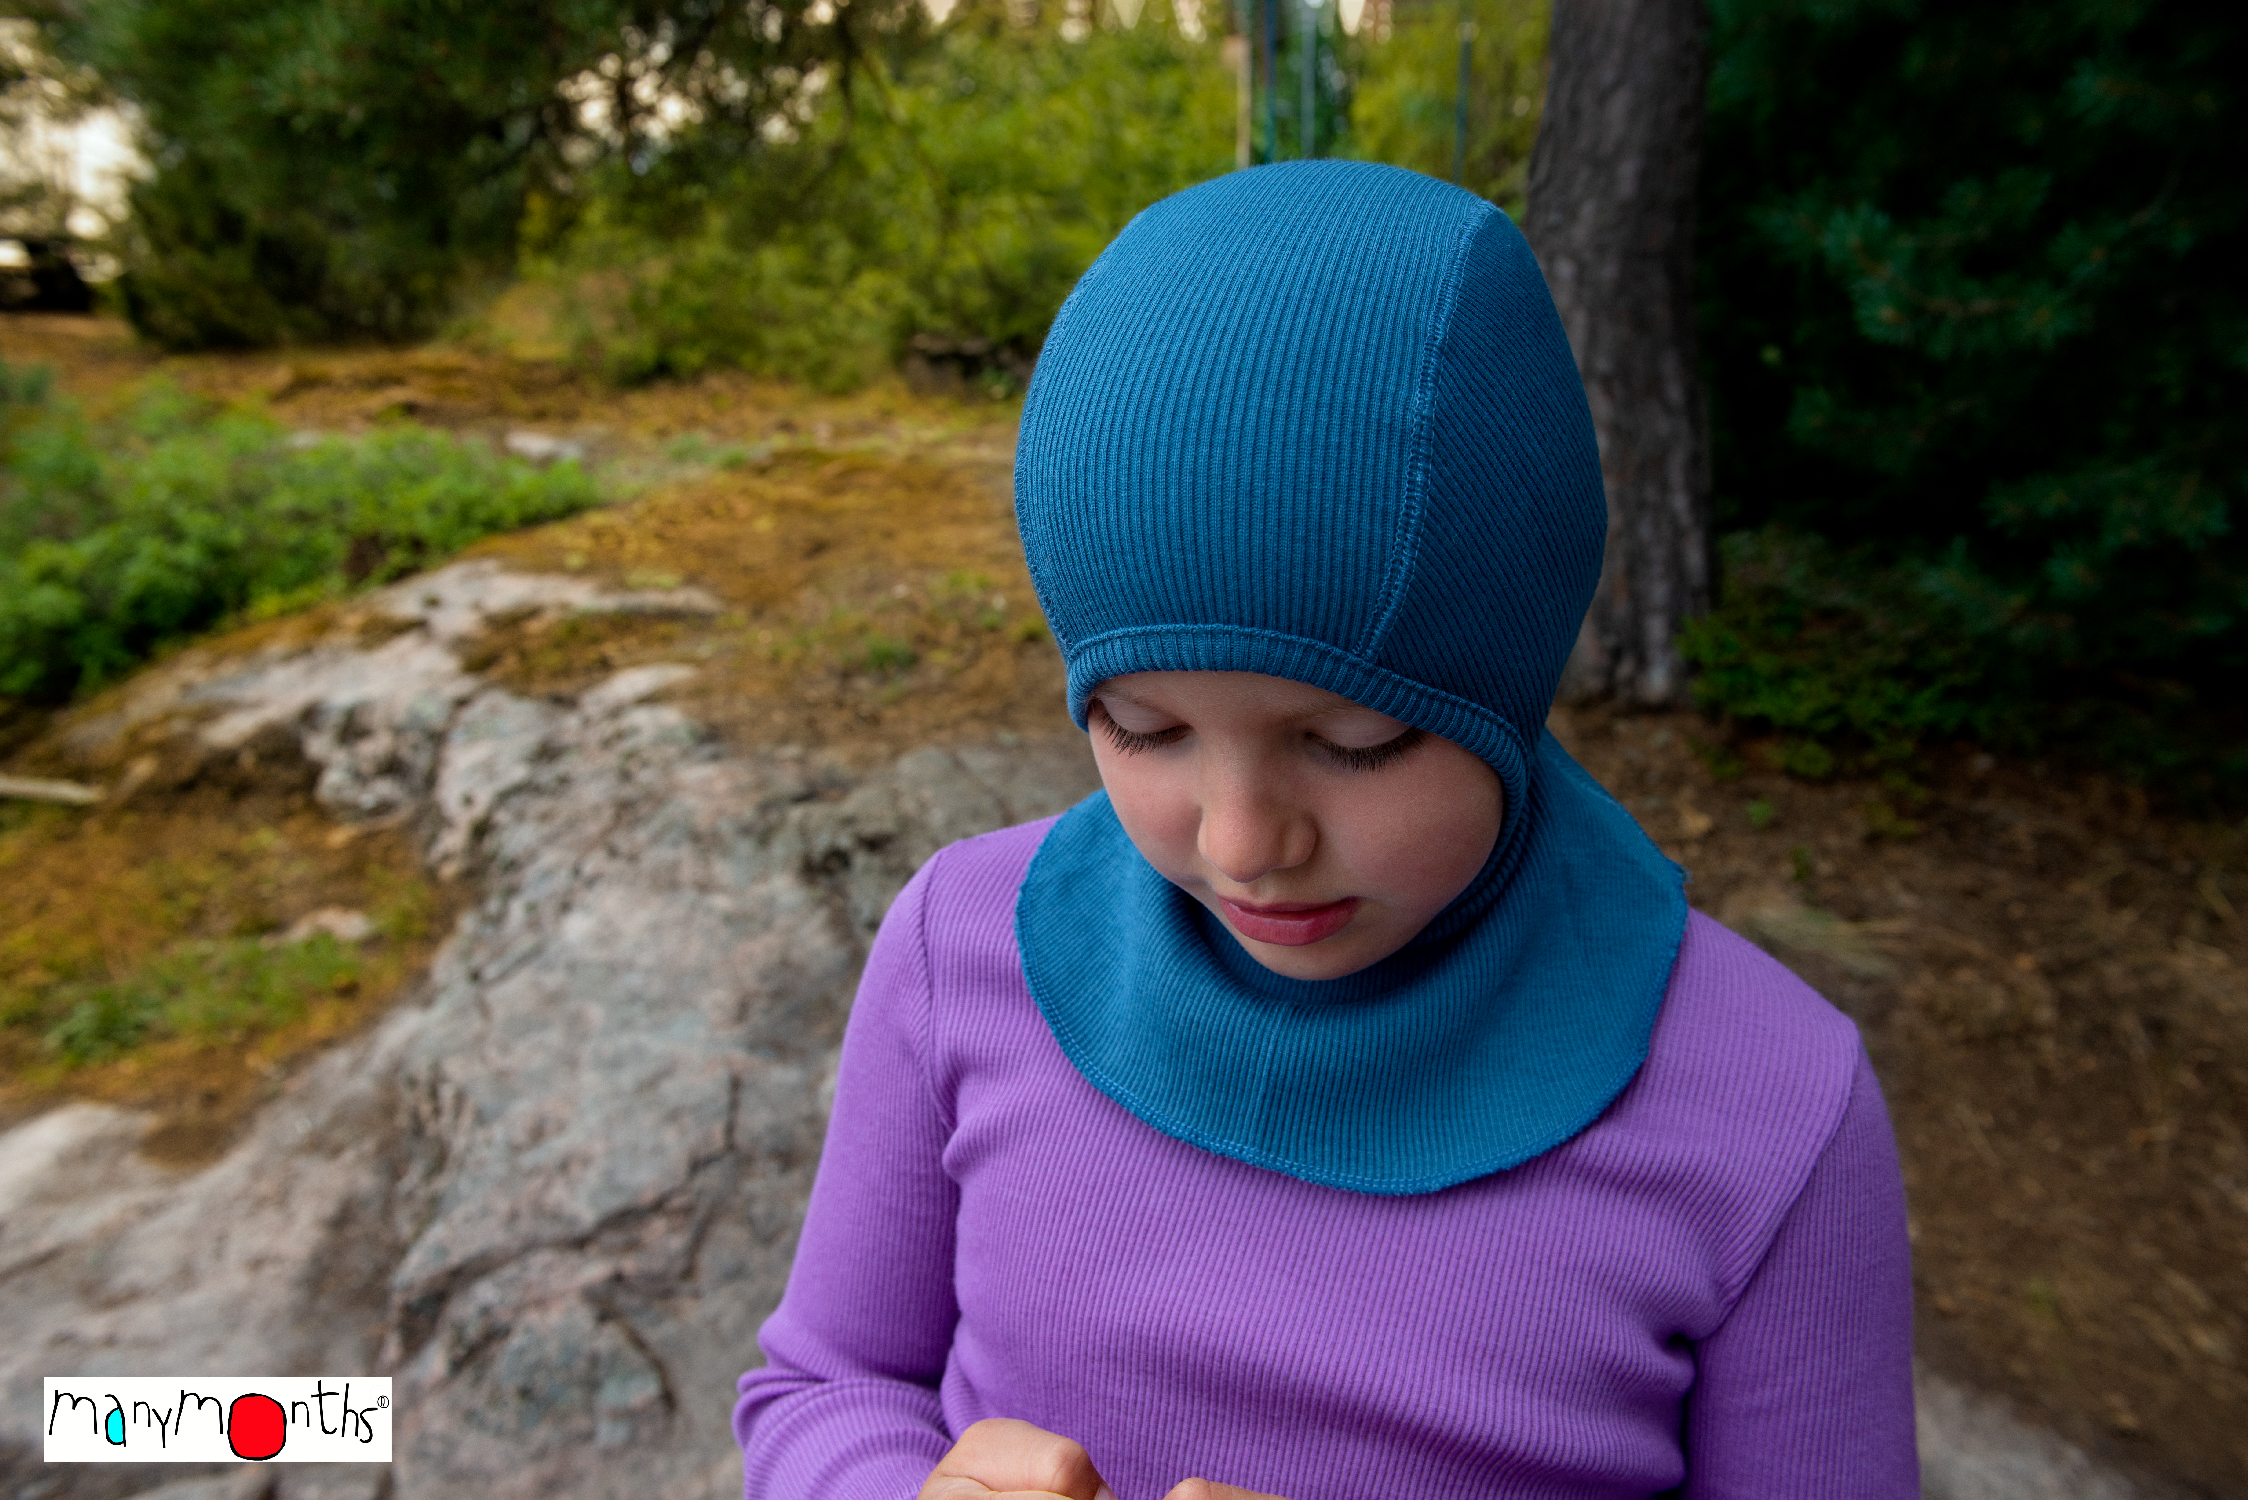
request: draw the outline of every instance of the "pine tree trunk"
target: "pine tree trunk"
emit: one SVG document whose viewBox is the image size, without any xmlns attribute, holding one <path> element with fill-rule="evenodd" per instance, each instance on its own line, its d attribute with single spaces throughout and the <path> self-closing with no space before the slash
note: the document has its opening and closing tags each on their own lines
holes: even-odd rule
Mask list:
<svg viewBox="0 0 2248 1500">
<path fill-rule="evenodd" d="M 1649 705 L 1684 702 L 1687 682 L 1674 642 L 1680 622 L 1709 607 L 1711 591 L 1706 418 L 1698 371 L 1693 314 L 1692 249 L 1705 74 L 1702 0 L 1556 0 L 1551 31 L 1551 76 L 1529 176 L 1525 232 L 1545 272 L 1575 352 L 1598 436 L 1610 513 L 1602 580 L 1561 683 L 1564 700 L 1602 697 Z"/>
</svg>

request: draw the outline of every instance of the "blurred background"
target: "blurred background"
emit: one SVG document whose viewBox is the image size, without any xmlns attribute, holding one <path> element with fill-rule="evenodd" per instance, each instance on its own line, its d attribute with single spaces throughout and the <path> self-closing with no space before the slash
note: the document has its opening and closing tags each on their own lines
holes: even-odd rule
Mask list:
<svg viewBox="0 0 2248 1500">
<path fill-rule="evenodd" d="M 429 965 L 508 878 L 434 802 L 469 686 L 450 688 L 427 747 L 343 787 L 351 701 L 299 695 L 261 741 L 214 739 L 226 664 L 384 648 L 409 627 L 444 645 L 465 684 L 573 709 L 618 673 L 676 668 L 666 700 L 726 754 L 811 767 L 801 801 L 848 801 L 919 751 L 1031 754 L 1068 726 L 1006 506 L 1011 430 L 1044 333 L 1075 278 L 1139 208 L 1234 168 L 1313 155 L 1389 162 L 1462 184 L 1525 224 L 1586 369 L 1623 536 L 1553 727 L 1695 875 L 1694 899 L 1782 955 L 1861 1021 L 1889 1089 L 1913 1191 L 1923 1354 L 1963 1432 L 2006 1430 L 2044 1469 L 1932 1468 L 1932 1495 L 2248 1493 L 2248 517 L 2248 23 L 2233 7 L 2179 0 L 1720 0 L 1597 7 L 1526 0 L 256 0 L 51 0 L 0 18 L 0 1121 L 26 1130 L 73 1100 L 127 1112 L 183 1184 L 241 1151 L 289 1080 L 439 982 Z M 397 1259 L 376 1257 L 366 1358 L 417 1357 Z M 803 876 L 836 902 L 850 952 L 894 887 L 837 885 L 880 839 Z M 487 581 L 458 629 L 402 584 L 465 553 Z"/>
</svg>

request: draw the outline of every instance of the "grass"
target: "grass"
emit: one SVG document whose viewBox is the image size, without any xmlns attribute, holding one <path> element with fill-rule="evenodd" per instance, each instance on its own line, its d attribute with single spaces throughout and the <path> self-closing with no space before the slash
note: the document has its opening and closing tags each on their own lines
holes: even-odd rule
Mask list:
<svg viewBox="0 0 2248 1500">
<path fill-rule="evenodd" d="M 31 1013 L 59 1009 L 62 1016 L 43 1032 L 43 1048 L 70 1068 L 120 1057 L 146 1041 L 180 1038 L 242 1042 L 302 1019 L 315 996 L 352 994 L 359 986 L 364 961 L 356 948 L 323 933 L 302 942 L 273 945 L 257 939 L 183 943 L 141 965 L 118 982 L 58 987 L 35 1003 Z"/>
</svg>

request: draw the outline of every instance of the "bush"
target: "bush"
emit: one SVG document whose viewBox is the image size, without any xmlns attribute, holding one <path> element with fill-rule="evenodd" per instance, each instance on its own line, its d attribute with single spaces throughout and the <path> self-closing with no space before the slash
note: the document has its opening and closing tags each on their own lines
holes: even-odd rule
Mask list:
<svg viewBox="0 0 2248 1500">
<path fill-rule="evenodd" d="M 1964 739 L 2018 753 L 2060 752 L 2091 759 L 2207 810 L 2248 801 L 2248 740 L 2238 708 L 2228 700 L 2208 701 L 2189 681 L 2074 668 L 2052 650 L 2058 630 L 2033 592 L 1998 592 L 1961 545 L 1930 559 L 1868 544 L 1846 550 L 1814 535 L 1776 526 L 1729 534 L 1720 544 L 1726 591 L 1714 612 L 1685 626 L 1681 654 L 1700 669 L 1695 691 L 1702 706 L 1780 734 L 1783 768 L 1815 779 L 1841 769 L 1868 770 L 1909 760 L 1926 745 Z"/>
<path fill-rule="evenodd" d="M 573 463 L 542 471 L 471 440 L 411 427 L 298 442 L 260 414 L 204 408 L 175 390 L 154 387 L 119 417 L 97 425 L 47 394 L 35 378 L 0 375 L 8 400 L 0 424 L 0 697 L 53 703 L 87 692 L 131 669 L 163 644 L 246 613 L 268 613 L 390 580 L 488 535 L 572 514 L 599 500 L 595 482 Z"/>
<path fill-rule="evenodd" d="M 2248 485 L 2248 287 L 2237 271 L 2248 251 L 2248 112 L 2237 82 L 2248 68 L 2248 28 L 2233 12 L 2171 0 L 2119 7 L 2092 0 L 1714 0 L 1699 260 L 1719 522 L 1747 534 L 1727 551 L 1726 603 L 1689 638 L 1711 702 L 1785 728 L 1865 735 L 1870 745 L 1945 733 L 2090 751 L 2135 773 L 2209 788 L 2242 779 L 2237 684 L 2248 677 L 2248 535 L 2232 515 Z"/>
<path fill-rule="evenodd" d="M 858 73 L 806 75 L 784 118 L 752 151 L 723 152 L 720 133 L 691 134 L 651 161 L 595 173 L 529 273 L 562 310 L 563 342 L 609 378 L 633 381 L 728 365 L 834 388 L 854 387 L 903 359 L 952 371 L 998 394 L 1020 387 L 1060 301 L 1106 243 L 1145 205 L 1233 166 L 1234 82 L 1214 40 L 1182 36 L 1168 7 L 1148 6 L 1133 28 L 1072 32 L 1062 6 L 1032 26 L 1016 24 L 998 0 L 962 0 L 944 26 L 913 46 L 866 58 Z M 1458 31 L 1455 10 L 1401 10 L 1391 39 L 1322 37 L 1321 107 L 1349 115 L 1326 135 L 1334 151 L 1449 176 L 1453 160 Z M 1518 211 L 1543 88 L 1544 7 L 1521 0 L 1478 0 L 1466 185 Z M 1281 158 L 1297 154 L 1295 63 L 1283 52 Z"/>
<path fill-rule="evenodd" d="M 1687 624 L 1679 644 L 1682 654 L 1701 669 L 1695 689 L 1703 705 L 1780 731 L 1795 739 L 1844 745 L 1875 761 L 1906 758 L 1925 740 L 1969 736 L 2022 749 L 2028 726 L 2015 711 L 2022 684 L 2005 680 L 2007 659 L 1946 592 L 1940 571 L 1881 564 L 1866 554 L 1843 554 L 1818 537 L 1774 529 L 1730 535 L 1721 546 L 1728 592 L 1717 611 Z M 1807 767 L 1819 758 L 1798 754 Z"/>
<path fill-rule="evenodd" d="M 857 73 L 808 75 L 778 129 L 751 152 L 725 152 L 716 133 L 687 139 L 640 171 L 614 166 L 588 189 L 575 219 L 531 265 L 531 276 L 564 306 L 565 337 L 583 361 L 617 379 L 636 380 L 729 365 L 837 389 L 859 384 L 910 354 L 1003 390 L 1018 386 L 1067 290 L 1108 240 L 1146 204 L 1232 166 L 1233 84 L 1214 43 L 1189 42 L 1150 6 L 1137 27 L 1062 40 L 1053 24 L 1015 26 L 997 1 L 965 0 L 927 44 L 863 61 Z"/>
</svg>

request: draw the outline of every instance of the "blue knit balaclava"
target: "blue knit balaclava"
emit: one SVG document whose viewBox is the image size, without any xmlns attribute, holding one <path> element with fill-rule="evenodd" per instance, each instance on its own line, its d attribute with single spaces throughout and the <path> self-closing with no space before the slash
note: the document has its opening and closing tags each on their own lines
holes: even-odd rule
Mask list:
<svg viewBox="0 0 2248 1500">
<path fill-rule="evenodd" d="M 1016 472 L 1016 513 L 1032 576 L 1067 665 L 1069 712 L 1082 728 L 1097 684 L 1123 673 L 1163 670 L 1253 671 L 1313 684 L 1458 743 L 1494 767 L 1507 793 L 1502 834 L 1477 879 L 1401 952 L 1340 980 L 1294 981 L 1262 968 L 1214 916 L 1144 862 L 1100 793 L 1068 812 L 1043 839 L 1018 897 L 1017 926 L 1027 984 L 1065 1054 L 1089 1081 L 1149 1125 L 1202 1148 L 1338 1189 L 1391 1194 L 1435 1191 L 1521 1163 L 1582 1131 L 1628 1083 L 1641 1062 L 1683 933 L 1682 875 L 1543 729 L 1544 716 L 1600 570 L 1606 516 L 1595 437 L 1565 335 L 1529 248 L 1506 217 L 1471 194 L 1398 168 L 1321 160 L 1241 171 L 1163 200 L 1137 217 L 1080 280 L 1047 338 L 1026 401 Z"/>
</svg>

